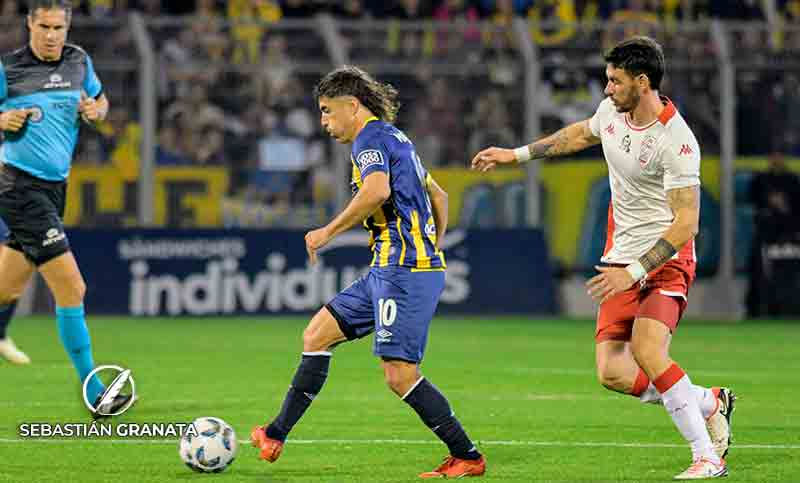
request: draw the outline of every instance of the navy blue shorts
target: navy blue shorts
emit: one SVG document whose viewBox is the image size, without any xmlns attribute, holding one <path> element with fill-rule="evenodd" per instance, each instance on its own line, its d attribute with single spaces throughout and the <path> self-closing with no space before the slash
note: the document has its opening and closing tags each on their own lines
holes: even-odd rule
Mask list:
<svg viewBox="0 0 800 483">
<path fill-rule="evenodd" d="M 390 267 L 386 268 L 372 268 L 369 272 L 340 293 L 326 306 L 338 322 L 340 328 L 349 341 L 361 338 L 375 331 L 373 351 L 376 356 L 392 359 L 398 359 L 416 363 L 422 360 L 426 347 L 429 327 L 445 284 L 445 271 L 413 272 L 406 268 Z"/>
</svg>

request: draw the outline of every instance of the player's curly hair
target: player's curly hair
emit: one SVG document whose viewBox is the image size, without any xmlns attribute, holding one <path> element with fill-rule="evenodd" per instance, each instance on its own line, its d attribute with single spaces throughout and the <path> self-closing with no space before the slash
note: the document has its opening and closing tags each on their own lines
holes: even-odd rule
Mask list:
<svg viewBox="0 0 800 483">
<path fill-rule="evenodd" d="M 33 17 L 37 9 L 43 9 L 47 10 L 54 9 L 61 9 L 65 10 L 68 21 L 71 17 L 72 9 L 72 4 L 70 0 L 28 0 L 27 2 L 28 16 Z"/>
<path fill-rule="evenodd" d="M 659 90 L 665 70 L 665 59 L 661 45 L 653 39 L 645 36 L 635 36 L 616 45 L 604 54 L 604 60 L 617 68 L 622 69 L 633 77 L 643 74 L 647 75 L 652 90 Z"/>
<path fill-rule="evenodd" d="M 394 122 L 400 105 L 397 100 L 398 92 L 391 84 L 379 82 L 359 67 L 347 65 L 338 68 L 325 75 L 314 88 L 314 98 L 318 101 L 320 97 L 327 97 L 332 98 L 349 95 L 355 97 L 376 116 L 385 122 Z"/>
</svg>

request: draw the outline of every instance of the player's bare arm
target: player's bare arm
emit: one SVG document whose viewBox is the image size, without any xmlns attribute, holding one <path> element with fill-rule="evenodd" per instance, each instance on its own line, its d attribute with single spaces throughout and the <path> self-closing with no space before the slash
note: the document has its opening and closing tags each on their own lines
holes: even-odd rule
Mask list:
<svg viewBox="0 0 800 483">
<path fill-rule="evenodd" d="M 635 262 L 625 268 L 615 267 L 595 267 L 601 273 L 587 282 L 589 293 L 594 299 L 604 301 L 610 297 L 625 290 L 654 270 L 666 263 L 687 243 L 697 235 L 699 228 L 699 202 L 700 196 L 699 185 L 667 190 L 668 202 L 674 216 L 673 222 L 662 237 L 658 239 L 654 246 L 643 255 Z"/>
<path fill-rule="evenodd" d="M 308 232 L 305 237 L 306 247 L 312 264 L 316 262 L 316 250 L 322 247 L 341 232 L 345 231 L 364 220 L 377 210 L 391 195 L 391 191 L 388 174 L 380 171 L 375 171 L 364 178 L 362 187 L 344 210 L 324 227 Z"/>
<path fill-rule="evenodd" d="M 109 103 L 107 97 L 103 94 L 97 99 L 87 96 L 83 92 L 82 95 L 78 110 L 83 120 L 88 123 L 93 123 L 103 121 L 107 115 L 109 107 Z"/>
<path fill-rule="evenodd" d="M 567 155 L 583 150 L 599 143 L 601 139 L 592 133 L 587 119 L 565 127 L 553 134 L 533 143 L 514 149 L 491 147 L 483 150 L 476 154 L 472 161 L 471 167 L 482 172 L 488 171 L 502 164 L 518 164 L 534 159 L 539 159 Z"/>
<path fill-rule="evenodd" d="M 436 226 L 436 244 L 437 250 L 446 232 L 448 221 L 448 194 L 436 182 L 429 174 L 426 187 L 431 201 L 433 218 Z"/>
</svg>

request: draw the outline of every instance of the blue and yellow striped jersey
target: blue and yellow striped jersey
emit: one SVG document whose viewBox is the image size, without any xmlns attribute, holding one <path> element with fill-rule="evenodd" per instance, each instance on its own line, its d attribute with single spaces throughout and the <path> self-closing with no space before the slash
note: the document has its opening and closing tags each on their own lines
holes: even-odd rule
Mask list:
<svg viewBox="0 0 800 483">
<path fill-rule="evenodd" d="M 431 179 L 415 150 L 414 146 L 404 133 L 390 124 L 372 117 L 365 125 L 352 144 L 351 159 L 353 167 L 351 187 L 355 196 L 367 175 L 377 171 L 383 171 L 389 175 L 391 194 L 389 198 L 380 208 L 364 221 L 364 226 L 370 233 L 370 247 L 373 252 L 372 267 L 402 266 L 415 270 L 444 270 L 446 266 L 443 252 L 436 249 L 436 229 L 427 187 Z"/>
</svg>

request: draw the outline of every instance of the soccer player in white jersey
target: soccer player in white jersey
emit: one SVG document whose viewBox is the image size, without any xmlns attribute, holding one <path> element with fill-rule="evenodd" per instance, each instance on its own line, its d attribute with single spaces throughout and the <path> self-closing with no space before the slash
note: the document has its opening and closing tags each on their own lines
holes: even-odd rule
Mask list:
<svg viewBox="0 0 800 483">
<path fill-rule="evenodd" d="M 679 431 L 691 446 L 693 463 L 675 479 L 701 479 L 725 476 L 729 472 L 724 459 L 730 443 L 730 422 L 735 396 L 727 387 L 707 388 L 693 385 L 688 376 L 669 355 L 670 341 L 687 304 L 688 290 L 695 276 L 694 236 L 698 233 L 700 188 L 700 149 L 692 132 L 669 99 L 658 94 L 665 67 L 661 45 L 648 37 L 634 37 L 617 45 L 605 54 L 607 83 L 603 100 L 592 118 L 572 124 L 541 140 L 515 149 L 491 147 L 477 153 L 472 161 L 473 170 L 488 171 L 499 165 L 521 163 L 529 160 L 569 154 L 600 143 L 608 166 L 612 201 L 609 208 L 607 240 L 598 275 L 586 282 L 589 295 L 600 301 L 595 336 L 598 379 L 606 388 L 638 397 L 641 401 L 663 404 Z"/>
</svg>

